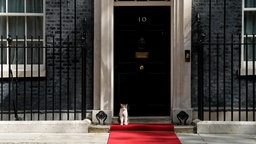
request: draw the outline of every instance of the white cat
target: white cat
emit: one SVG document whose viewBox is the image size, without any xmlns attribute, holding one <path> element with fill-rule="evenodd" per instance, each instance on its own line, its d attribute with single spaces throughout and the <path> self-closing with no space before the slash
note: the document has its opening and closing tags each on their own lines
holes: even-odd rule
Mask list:
<svg viewBox="0 0 256 144">
<path fill-rule="evenodd" d="M 119 115 L 120 125 L 128 125 L 128 112 L 127 108 L 128 104 L 120 104 L 120 110 Z"/>
</svg>

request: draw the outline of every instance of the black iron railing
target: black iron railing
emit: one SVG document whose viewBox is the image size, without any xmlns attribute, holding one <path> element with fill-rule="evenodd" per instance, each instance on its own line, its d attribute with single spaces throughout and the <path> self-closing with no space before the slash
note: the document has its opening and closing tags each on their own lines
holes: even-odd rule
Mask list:
<svg viewBox="0 0 256 144">
<path fill-rule="evenodd" d="M 0 66 L 0 97 L 1 101 L 0 105 L 1 111 L 0 110 L 1 120 L 21 120 L 19 119 L 28 120 L 53 120 L 57 119 L 61 120 L 66 119 L 80 119 L 85 118 L 86 110 L 85 83 L 86 79 L 85 77 L 86 73 L 85 57 L 86 53 L 85 42 L 85 34 L 82 39 L 73 40 L 68 36 L 64 43 L 60 45 L 56 45 L 56 38 L 53 36 L 46 36 L 45 45 L 36 44 L 32 45 L 17 45 L 18 40 L 7 39 L 7 44 L 3 39 L 0 41 L 1 47 L 1 53 L 0 57 L 2 62 Z M 30 42 L 39 41 L 39 39 L 30 38 Z M 15 55 L 15 59 L 11 62 L 12 55 Z M 16 46 L 12 44 L 16 42 Z M 27 59 L 31 59 L 30 63 Z M 19 60 L 19 58 L 23 59 L 25 60 Z M 8 60 L 4 60 L 5 57 Z"/>
<path fill-rule="evenodd" d="M 252 36 L 253 41 L 250 42 L 246 41 L 247 37 L 245 36 L 245 41 L 241 41 L 241 35 L 231 35 L 229 40 L 227 38 L 225 43 L 221 37 L 221 34 L 216 34 L 215 37 L 216 42 L 212 43 L 207 42 L 197 45 L 198 51 L 197 64 L 198 62 L 198 72 L 197 70 L 198 82 L 197 92 L 198 100 L 198 116 L 200 119 L 215 120 L 236 120 L 255 121 L 255 87 L 255 77 L 256 79 L 255 66 L 256 63 L 255 52 L 256 45 L 255 40 L 255 35 Z"/>
<path fill-rule="evenodd" d="M 244 28 L 242 26 L 243 1 L 229 1 L 225 0 L 221 1 L 193 1 L 193 10 L 192 41 L 193 39 L 192 48 L 192 103 L 193 107 L 198 114 L 198 118 L 202 120 L 247 121 L 256 121 L 255 113 L 255 81 L 256 77 L 255 74 L 256 68 L 255 63 L 256 35 L 251 31 L 246 30 L 251 34 L 242 33 Z"/>
<path fill-rule="evenodd" d="M 44 15 L 45 28 L 40 36 L 30 36 L 25 35 L 24 37 L 9 34 L 7 37 L 4 32 L 0 40 L 0 114 L 0 120 L 73 120 L 84 119 L 86 116 L 86 78 L 87 64 L 86 60 L 87 50 L 86 40 L 87 27 L 85 17 L 90 11 L 84 8 L 90 8 L 91 1 L 80 0 L 56 1 L 50 1 L 46 0 Z"/>
</svg>

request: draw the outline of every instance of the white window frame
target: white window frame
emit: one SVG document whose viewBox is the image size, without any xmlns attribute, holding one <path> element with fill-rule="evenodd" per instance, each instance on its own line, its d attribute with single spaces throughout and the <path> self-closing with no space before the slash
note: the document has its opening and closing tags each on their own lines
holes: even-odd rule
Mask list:
<svg viewBox="0 0 256 144">
<path fill-rule="evenodd" d="M 256 75 L 256 60 L 255 62 L 251 61 L 250 60 L 246 61 L 244 55 L 245 55 L 244 52 L 245 43 L 244 39 L 247 37 L 248 38 L 253 38 L 253 35 L 246 35 L 245 31 L 244 30 L 245 24 L 244 26 L 245 20 L 245 12 L 250 11 L 254 11 L 256 14 L 256 7 L 254 8 L 246 8 L 245 5 L 245 0 L 242 0 L 242 31 L 241 42 L 242 42 L 241 49 L 241 60 L 240 75 L 253 75 L 253 63 L 255 67 L 255 71 L 254 75 Z M 256 34 L 255 36 L 255 41 L 256 39 Z"/>
<path fill-rule="evenodd" d="M 45 67 L 46 67 L 45 62 L 46 55 L 45 50 L 45 0 L 43 0 L 43 9 L 42 13 L 36 13 L 26 12 L 26 0 L 24 2 L 24 12 L 19 13 L 9 12 L 8 11 L 8 0 L 6 0 L 6 8 L 5 12 L 0 12 L 0 16 L 6 17 L 6 25 L 7 29 L 6 31 L 6 35 L 2 42 L 7 42 L 7 64 L 1 64 L 0 62 L 0 78 L 17 77 L 44 77 L 46 76 L 46 72 Z M 27 56 L 25 58 L 25 64 L 9 64 L 8 55 L 8 44 L 7 40 L 9 32 L 8 23 L 9 22 L 8 18 L 12 16 L 23 17 L 25 17 L 25 39 L 23 38 L 19 38 L 18 37 L 17 42 L 24 42 L 24 40 L 26 45 L 25 48 L 27 49 L 27 42 L 31 42 L 31 38 L 27 35 L 27 25 L 28 23 L 27 18 L 30 16 L 34 16 L 41 17 L 43 18 L 43 22 L 42 27 L 43 25 L 43 29 L 42 38 L 41 36 L 39 41 L 38 38 L 33 38 L 33 42 L 42 42 L 43 55 L 43 63 L 39 65 L 37 64 L 31 64 L 27 63 Z M 12 36 L 12 43 L 16 42 L 16 40 L 15 36 Z M 15 44 L 11 46 L 15 48 Z M 1 43 L 1 38 L 0 40 L 0 45 Z M 12 71 L 12 77 L 11 74 L 10 74 Z M 33 72 L 32 70 L 33 67 Z M 26 52 L 27 55 L 27 51 Z"/>
</svg>

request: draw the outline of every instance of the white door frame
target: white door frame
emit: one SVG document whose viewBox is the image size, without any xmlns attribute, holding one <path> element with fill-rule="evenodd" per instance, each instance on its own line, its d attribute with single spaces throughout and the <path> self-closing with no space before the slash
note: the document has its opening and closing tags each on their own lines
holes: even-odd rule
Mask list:
<svg viewBox="0 0 256 144">
<path fill-rule="evenodd" d="M 191 62 L 185 62 L 185 50 L 191 50 L 191 22 L 192 4 L 192 0 L 183 0 L 159 1 L 123 2 L 125 1 L 114 2 L 114 0 L 95 0 L 94 3 L 94 110 L 111 110 L 113 113 L 114 107 L 114 59 L 114 44 L 114 29 L 113 25 L 114 13 L 114 6 L 164 6 L 171 5 L 171 37 L 170 41 L 171 45 L 171 71 L 170 75 L 171 79 L 171 88 L 170 86 L 171 94 L 171 105 L 170 109 L 173 122 L 178 122 L 176 115 L 181 111 L 186 111 L 189 115 L 189 119 L 186 121 L 188 122 L 192 121 L 191 98 Z"/>
</svg>

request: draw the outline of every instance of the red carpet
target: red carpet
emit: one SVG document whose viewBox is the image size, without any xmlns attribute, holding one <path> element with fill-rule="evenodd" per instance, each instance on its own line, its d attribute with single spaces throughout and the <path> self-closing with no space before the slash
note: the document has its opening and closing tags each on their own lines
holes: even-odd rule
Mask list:
<svg viewBox="0 0 256 144">
<path fill-rule="evenodd" d="M 169 124 L 130 124 L 126 126 L 121 126 L 116 124 L 112 124 L 114 125 L 111 125 L 110 135 L 109 137 L 108 144 L 159 144 L 181 144 L 181 142 L 173 131 L 174 130 L 174 126 Z"/>
</svg>

